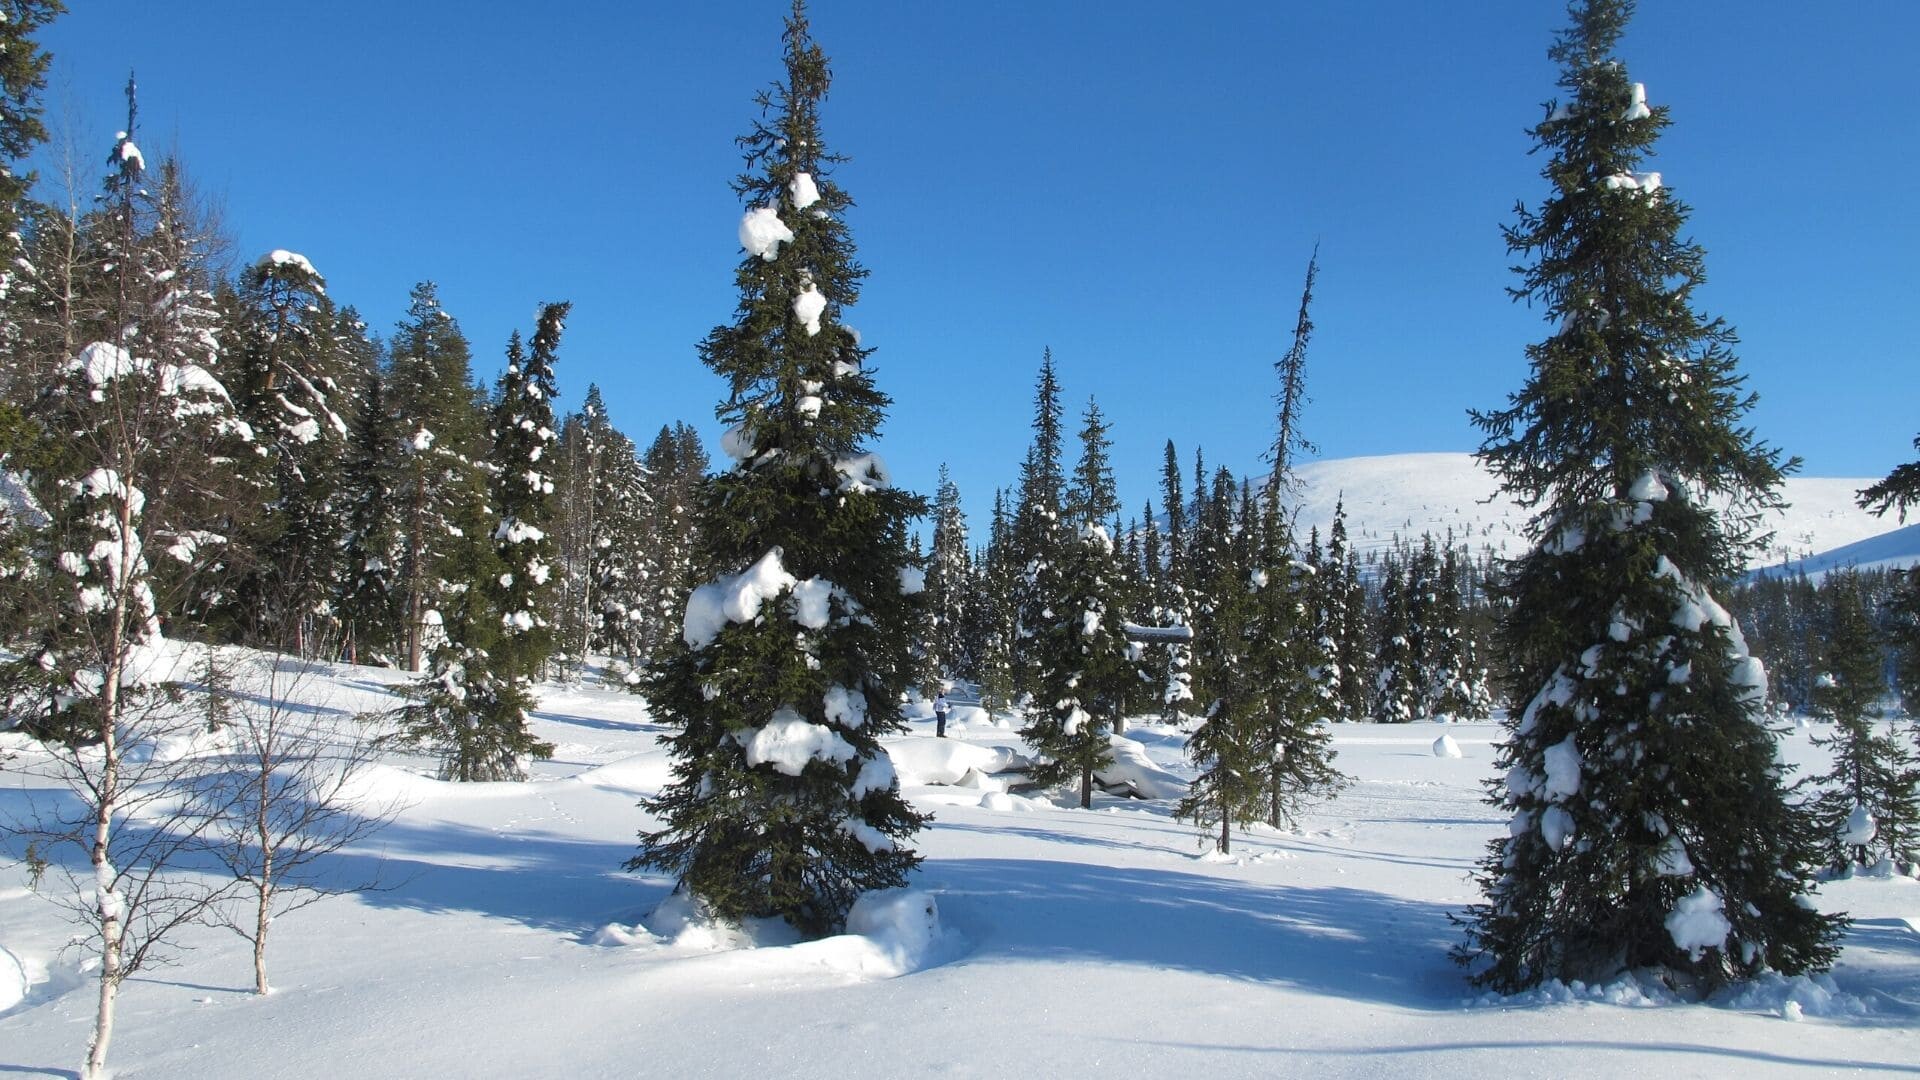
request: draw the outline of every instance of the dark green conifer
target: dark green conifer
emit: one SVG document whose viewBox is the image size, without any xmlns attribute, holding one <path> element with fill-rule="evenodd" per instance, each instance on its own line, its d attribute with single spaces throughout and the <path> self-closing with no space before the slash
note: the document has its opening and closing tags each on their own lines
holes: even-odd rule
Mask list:
<svg viewBox="0 0 1920 1080">
<path fill-rule="evenodd" d="M 731 425 L 725 444 L 735 464 L 701 487 L 700 565 L 714 576 L 690 596 L 681 638 L 670 646 L 647 687 L 655 718 L 672 727 L 673 781 L 644 807 L 661 821 L 630 865 L 668 871 L 709 910 L 723 918 L 779 916 L 808 934 L 835 932 L 860 892 L 902 886 L 919 859 L 905 844 L 926 820 L 904 800 L 879 737 L 903 729 L 898 704 L 913 675 L 909 643 L 921 603 L 909 567 L 907 523 L 924 508 L 921 499 L 890 484 L 882 461 L 868 450 L 888 403 L 865 366 L 868 351 L 840 320 L 864 279 L 844 217 L 853 202 L 831 173 L 843 162 L 821 140 L 818 109 L 829 88 L 828 59 L 809 33 L 804 7 L 796 1 L 785 28 L 785 79 L 757 98 L 764 116 L 742 140 L 748 167 L 734 187 L 745 203 L 736 318 L 712 331 L 701 347 L 703 359 L 731 388 L 718 414 Z"/>
<path fill-rule="evenodd" d="M 1511 566 L 1504 588 L 1512 601 L 1502 631 L 1514 667 L 1516 711 L 1497 762 L 1506 780 L 1489 796 L 1514 815 L 1506 834 L 1494 841 L 1477 875 L 1486 898 L 1466 915 L 1467 941 L 1457 953 L 1481 984 L 1512 991 L 1550 979 L 1605 980 L 1627 970 L 1662 970 L 1675 985 L 1707 987 L 1769 969 L 1791 974 L 1830 966 L 1841 921 L 1808 903 L 1808 882 L 1821 854 L 1813 816 L 1787 800 L 1785 774 L 1765 719 L 1766 676 L 1713 592 L 1741 570 L 1761 512 L 1777 507 L 1784 462 L 1740 424 L 1752 401 L 1736 371 L 1731 327 L 1692 310 L 1692 291 L 1704 279 L 1703 250 L 1681 237 L 1688 209 L 1644 162 L 1668 119 L 1613 55 L 1633 6 L 1625 0 L 1583 0 L 1552 50 L 1566 95 L 1534 128 L 1551 191 L 1538 209 L 1521 208 L 1506 240 L 1526 260 L 1515 295 L 1543 308 L 1558 328 L 1528 350 L 1533 372 L 1504 409 L 1474 417 L 1487 436 L 1479 454 L 1509 494 L 1534 510 L 1531 550 Z"/>
</svg>

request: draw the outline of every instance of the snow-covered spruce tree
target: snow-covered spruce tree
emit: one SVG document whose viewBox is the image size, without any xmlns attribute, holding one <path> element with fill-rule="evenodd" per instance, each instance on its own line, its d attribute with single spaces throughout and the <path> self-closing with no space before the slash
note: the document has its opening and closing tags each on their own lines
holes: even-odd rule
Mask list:
<svg viewBox="0 0 1920 1080">
<path fill-rule="evenodd" d="M 1309 617 L 1314 577 L 1295 557 L 1290 529 L 1276 493 L 1281 487 L 1270 483 L 1258 500 L 1258 520 L 1247 545 L 1252 557 L 1246 584 L 1250 598 L 1247 647 L 1251 676 L 1264 687 L 1260 711 L 1255 714 L 1255 740 L 1264 762 L 1265 822 L 1274 829 L 1289 827 L 1307 802 L 1336 793 L 1348 780 L 1334 766 L 1331 733 L 1323 721 L 1326 701 L 1318 670 L 1328 661 Z"/>
<path fill-rule="evenodd" d="M 556 422 L 552 404 L 557 394 L 554 366 L 559 341 L 571 304 L 563 302 L 545 304 L 540 308 L 529 354 L 520 360 L 517 336 L 500 380 L 491 427 L 490 502 L 499 523 L 491 534 L 502 572 L 488 584 L 497 608 L 501 637 L 492 651 L 495 668 L 525 688 L 540 676 L 553 650 L 552 612 L 554 545 L 549 535 L 554 519 Z"/>
<path fill-rule="evenodd" d="M 22 264 L 28 253 L 22 238 L 30 209 L 26 199 L 35 179 L 25 164 L 32 151 L 46 138 L 39 99 L 51 57 L 33 37 L 64 9 L 57 0 L 21 0 L 8 6 L 0 23 L 0 400 L 17 406 L 28 402 L 41 388 L 35 350 L 24 349 L 23 317 L 32 303 L 34 268 L 30 262 Z"/>
<path fill-rule="evenodd" d="M 1566 95 L 1532 131 L 1548 160 L 1549 197 L 1507 230 L 1509 249 L 1529 260 L 1515 295 L 1543 306 L 1559 328 L 1528 350 L 1533 373 L 1504 409 L 1473 417 L 1487 436 L 1479 454 L 1509 494 L 1534 509 L 1531 550 L 1511 565 L 1504 586 L 1513 603 L 1502 628 L 1522 703 L 1497 760 L 1507 773 L 1489 798 L 1514 814 L 1507 835 L 1493 841 L 1477 876 L 1486 897 L 1464 917 L 1467 939 L 1456 954 L 1482 985 L 1513 991 L 1550 979 L 1606 980 L 1626 970 L 1660 970 L 1673 985 L 1707 988 L 1771 968 L 1790 974 L 1829 966 L 1842 920 L 1812 906 L 1807 891 L 1821 852 L 1812 814 L 1790 802 L 1765 713 L 1765 672 L 1712 592 L 1741 569 L 1759 510 L 1777 507 L 1782 461 L 1738 424 L 1751 403 L 1736 372 L 1731 328 L 1693 312 L 1692 293 L 1704 276 L 1702 249 L 1680 238 L 1687 208 L 1642 164 L 1668 119 L 1612 54 L 1632 8 L 1622 0 L 1586 0 L 1552 49 Z"/>
<path fill-rule="evenodd" d="M 1323 592 L 1324 634 L 1330 644 L 1325 649 L 1330 665 L 1338 670 L 1338 689 L 1329 713 L 1337 720 L 1360 723 L 1368 718 L 1376 668 L 1364 586 L 1360 577 L 1358 555 L 1348 540 L 1343 501 L 1337 501 L 1333 522 L 1330 527 Z"/>
<path fill-rule="evenodd" d="M 661 820 L 629 867 L 669 871 L 714 914 L 727 919 L 779 916 L 808 934 L 835 932 L 859 893 L 902 885 L 920 858 L 904 845 L 927 820 L 905 802 L 878 737 L 902 729 L 898 703 L 911 675 L 908 642 L 919 599 L 909 593 L 907 521 L 922 510 L 921 499 L 890 485 L 882 462 L 867 449 L 888 402 L 864 364 L 869 353 L 840 319 L 864 277 L 843 215 L 853 203 L 829 172 L 844 159 L 828 152 L 820 134 L 818 108 L 830 85 L 827 58 L 809 34 L 804 8 L 797 2 L 785 23 L 785 80 L 757 97 L 764 116 L 742 140 L 748 169 L 734 184 L 748 206 L 739 231 L 745 253 L 736 275 L 741 297 L 734 322 L 717 327 L 701 346 L 702 357 L 731 387 L 718 415 L 733 425 L 724 440 L 735 464 L 701 486 L 700 564 L 714 574 L 689 599 L 681 638 L 671 644 L 646 686 L 655 717 L 672 726 L 673 781 L 644 807 Z"/>
<path fill-rule="evenodd" d="M 551 304 L 541 311 L 531 360 L 523 352 L 517 331 L 511 338 L 494 421 L 488 489 L 454 488 L 466 498 L 449 506 L 446 546 L 442 548 L 439 616 L 445 638 L 432 652 L 430 670 L 405 692 L 409 702 L 396 713 L 400 741 L 439 753 L 442 779 L 462 781 L 525 780 L 528 760 L 549 758 L 554 747 L 533 737 L 527 718 L 534 702 L 531 686 L 551 647 L 550 626 L 543 614 L 550 571 L 550 548 L 543 527 L 551 521 L 552 365 L 568 304 Z"/>
<path fill-rule="evenodd" d="M 1380 603 L 1376 626 L 1375 671 L 1370 713 L 1377 723 L 1407 723 L 1419 717 L 1425 680 L 1420 664 L 1420 637 L 1416 618 L 1418 581 L 1407 552 L 1389 553 L 1379 573 Z"/>
<path fill-rule="evenodd" d="M 451 560 L 472 558 L 461 550 L 477 539 L 460 524 L 476 525 L 475 511 L 484 501 L 486 483 L 481 463 L 486 453 L 485 426 L 479 391 L 471 379 L 469 343 L 453 318 L 440 304 L 434 284 L 425 281 L 414 288 L 408 313 L 391 338 L 385 395 L 399 444 L 392 447 L 400 558 L 402 652 L 407 669 L 419 672 L 430 649 L 444 637 L 445 607 L 471 579 L 448 567 Z"/>
<path fill-rule="evenodd" d="M 927 568 L 926 587 L 928 616 L 933 632 L 933 656 L 939 671 L 949 677 L 978 679 L 978 659 L 968 654 L 965 630 L 972 621 L 970 609 L 980 591 L 973 579 L 966 523 L 957 486 L 951 480 L 946 464 L 941 464 L 934 505 L 932 548 Z"/>
<path fill-rule="evenodd" d="M 1117 729 L 1128 694 L 1139 684 L 1139 649 L 1127 640 L 1118 559 L 1104 520 L 1119 509 L 1108 457 L 1107 426 L 1097 407 L 1090 402 L 1081 432 L 1082 454 L 1064 501 L 1064 539 L 1043 570 L 1030 563 L 1033 593 L 1025 643 L 1035 669 L 1032 707 L 1022 736 L 1038 755 L 1029 775 L 1041 785 L 1077 783 L 1082 808 L 1090 807 L 1095 774 L 1112 762 L 1111 738 Z"/>
<path fill-rule="evenodd" d="M 1010 708 L 1016 697 L 1013 654 L 1017 629 L 1017 584 L 1020 574 L 1012 549 L 1013 524 L 1007 508 L 1005 489 L 995 491 L 988 545 L 978 559 L 980 592 L 972 613 L 974 650 L 979 659 L 978 677 L 982 706 L 990 712 Z"/>
<path fill-rule="evenodd" d="M 639 503 L 645 506 L 645 515 L 638 532 L 615 532 L 603 575 L 603 588 L 610 599 L 617 590 L 632 590 L 641 607 L 626 612 L 636 651 L 633 660 L 650 664 L 681 631 L 681 620 L 694 579 L 699 523 L 697 491 L 708 469 L 708 459 L 695 430 L 681 421 L 664 426 L 641 458 Z M 628 479 L 625 462 L 605 471 L 601 487 L 602 518 L 618 517 Z M 611 634 L 616 611 L 609 605 L 603 605 L 605 630 Z"/>
<path fill-rule="evenodd" d="M 1834 724 L 1831 735 L 1814 737 L 1815 744 L 1829 749 L 1834 759 L 1830 771 L 1815 780 L 1821 792 L 1815 803 L 1825 841 L 1825 863 L 1832 872 L 1875 865 L 1885 858 L 1897 866 L 1920 860 L 1920 764 L 1913 749 L 1912 731 L 1878 723 L 1886 687 L 1880 644 L 1870 622 L 1857 572 L 1831 574 L 1823 584 L 1828 601 L 1817 677 L 1812 694 L 1813 715 Z"/>
<path fill-rule="evenodd" d="M 1070 539 L 1063 518 L 1066 481 L 1063 469 L 1060 391 L 1050 349 L 1046 349 L 1036 384 L 1033 439 L 1022 465 L 1006 552 L 1014 570 L 1013 585 L 1014 630 L 1009 656 L 1015 700 L 1031 697 L 1038 701 L 1040 660 L 1031 640 L 1041 625 L 1055 618 L 1050 601 L 1059 594 L 1063 553 Z"/>
<path fill-rule="evenodd" d="M 349 508 L 341 496 L 351 434 L 348 421 L 367 372 L 351 370 L 354 359 L 335 332 L 336 312 L 321 275 L 303 255 L 277 249 L 261 257 L 241 274 L 225 344 L 240 413 L 254 430 L 264 476 L 266 511 L 243 539 L 254 555 L 238 599 L 250 639 L 307 656 L 335 639 L 332 591 L 345 570 L 340 564 Z"/>
<path fill-rule="evenodd" d="M 1221 579 L 1206 590 L 1220 599 L 1210 607 L 1193 652 L 1197 663 L 1201 722 L 1189 737 L 1185 748 L 1197 771 L 1187 794 L 1176 806 L 1176 816 L 1214 834 L 1216 851 L 1230 853 L 1232 826 L 1246 826 L 1262 819 L 1267 807 L 1268 769 L 1271 764 L 1257 737 L 1256 719 L 1266 711 L 1266 686 L 1251 668 L 1250 643 L 1257 595 L 1248 585 L 1252 568 L 1244 558 L 1213 562 Z"/>
<path fill-rule="evenodd" d="M 347 511 L 336 603 L 341 620 L 342 656 L 351 663 L 396 663 L 395 651 L 401 641 L 403 584 L 399 577 L 401 565 L 395 451 L 400 444 L 397 419 L 386 409 L 385 374 L 375 369 L 370 375 L 352 423 L 341 480 Z"/>
<path fill-rule="evenodd" d="M 1162 504 L 1168 521 L 1163 543 L 1164 558 L 1158 562 L 1149 562 L 1148 570 L 1154 584 L 1159 625 L 1193 627 L 1194 615 L 1187 583 L 1189 534 L 1178 458 L 1172 440 L 1165 445 L 1162 479 Z M 1161 715 L 1163 722 L 1177 725 L 1192 719 L 1194 651 L 1191 641 L 1170 642 L 1160 655 Z"/>
</svg>

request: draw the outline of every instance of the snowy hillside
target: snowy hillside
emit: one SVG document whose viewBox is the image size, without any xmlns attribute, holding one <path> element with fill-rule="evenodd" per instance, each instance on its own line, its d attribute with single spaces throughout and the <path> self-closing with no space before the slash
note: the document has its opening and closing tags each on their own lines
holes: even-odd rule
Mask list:
<svg viewBox="0 0 1920 1080">
<path fill-rule="evenodd" d="M 364 807 L 403 806 L 391 827 L 336 859 L 343 881 L 378 876 L 387 889 L 331 898 L 275 924 L 272 996 L 252 996 L 248 947 L 229 933 L 195 929 L 180 961 L 127 984 L 111 1063 L 121 1078 L 524 1077 L 1133 1077 L 1809 1076 L 1908 1070 L 1920 1055 L 1920 880 L 1866 877 L 1827 885 L 1819 901 L 1855 919 L 1832 978 L 1765 981 L 1705 1005 L 1680 1005 L 1656 986 L 1555 987 L 1512 999 L 1478 996 L 1447 957 L 1460 932 L 1447 919 L 1478 896 L 1466 875 L 1506 817 L 1480 801 L 1500 728 L 1492 724 L 1335 727 L 1334 744 L 1354 786 L 1287 833 L 1260 829 L 1236 839 L 1232 858 L 1207 856 L 1193 828 L 1171 819 L 1171 801 L 1097 795 L 1093 810 L 1002 788 L 1021 747 L 1008 719 L 957 708 L 952 739 L 933 740 L 925 717 L 887 744 L 907 797 L 936 820 L 916 841 L 926 860 L 903 902 L 870 905 L 857 933 L 801 944 L 763 928 L 750 935 L 715 931 L 668 901 L 670 881 L 621 870 L 648 818 L 635 806 L 668 779 L 657 726 L 638 697 L 593 686 L 543 686 L 534 730 L 557 747 L 528 783 L 446 784 L 428 778 L 422 758 L 388 757 L 355 790 Z M 94 987 L 56 906 L 32 892 L 27 867 L 0 856 L 0 1074 L 67 1077 L 83 1055 Z M 306 709 L 339 715 L 386 706 L 397 672 L 340 666 L 296 685 Z M 1187 778 L 1182 733 L 1146 722 L 1131 726 L 1128 756 Z M 0 816 L 58 798 L 14 770 L 0 784 Z M 1821 754 L 1803 730 L 1783 736 L 1783 756 L 1806 763 Z M 19 735 L 0 735 L 0 750 L 30 761 L 39 752 Z M 1434 752 L 1443 731 L 1460 756 Z"/>
<path fill-rule="evenodd" d="M 1350 536 L 1361 553 L 1390 548 L 1395 536 L 1415 539 L 1428 531 L 1439 537 L 1449 532 L 1478 551 L 1487 548 L 1508 556 L 1524 551 L 1526 513 L 1510 501 L 1496 498 L 1497 483 L 1469 453 L 1419 453 L 1317 461 L 1302 465 L 1299 471 L 1306 488 L 1299 501 L 1299 530 L 1317 526 L 1324 541 L 1337 501 L 1344 498 Z M 1896 527 L 1895 521 L 1875 517 L 1854 505 L 1855 493 L 1874 479 L 1797 477 L 1787 479 L 1784 494 L 1791 506 L 1773 522 L 1774 544 L 1754 566 L 1775 565 L 1790 559 L 1802 559 L 1885 534 Z"/>
<path fill-rule="evenodd" d="M 1899 569 L 1920 565 L 1920 522 L 1893 530 L 1858 542 L 1824 551 L 1811 557 L 1775 564 L 1755 572 L 1760 574 L 1801 572 L 1816 580 L 1832 570 L 1854 568 L 1863 570 L 1881 568 Z"/>
</svg>

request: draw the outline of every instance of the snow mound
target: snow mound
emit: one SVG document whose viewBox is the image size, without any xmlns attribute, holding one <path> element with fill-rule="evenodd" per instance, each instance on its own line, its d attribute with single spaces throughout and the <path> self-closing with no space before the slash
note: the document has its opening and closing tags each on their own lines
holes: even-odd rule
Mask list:
<svg viewBox="0 0 1920 1080">
<path fill-rule="evenodd" d="M 958 785 L 971 773 L 991 775 L 1024 766 L 1028 760 L 1010 748 L 977 744 L 960 740 L 910 736 L 889 740 L 885 746 L 903 785 Z"/>
<path fill-rule="evenodd" d="M 671 780 L 672 759 L 665 750 L 655 750 L 629 756 L 581 772 L 573 779 L 591 786 L 633 793 L 646 793 L 657 792 Z"/>
<path fill-rule="evenodd" d="M 1709 999 L 1711 1004 L 1737 1010 L 1773 1013 L 1790 1020 L 1798 1020 L 1804 1016 L 1827 1017 L 1856 1017 L 1866 1015 L 1869 1011 L 1865 1003 L 1855 996 L 1841 992 L 1828 975 L 1807 975 L 1787 976 L 1767 970 L 1746 982 L 1725 988 Z"/>
<path fill-rule="evenodd" d="M 980 797 L 979 808 L 1000 812 L 1010 812 L 1016 809 L 1014 797 L 1003 791 L 988 791 Z"/>
<path fill-rule="evenodd" d="M 1444 734 L 1432 744 L 1432 752 L 1435 757 L 1459 759 L 1463 756 L 1459 745 L 1450 734 Z"/>
<path fill-rule="evenodd" d="M 1114 763 L 1095 774 L 1099 783 L 1109 790 L 1124 788 L 1136 797 L 1153 800 L 1185 798 L 1188 790 L 1187 781 L 1153 763 L 1148 757 L 1142 744 L 1125 736 L 1113 735 L 1110 739 Z"/>
<path fill-rule="evenodd" d="M 712 915 L 701 902 L 684 892 L 675 892 L 662 901 L 649 915 L 646 924 L 635 924 L 629 932 L 614 926 L 601 929 L 600 939 L 615 944 L 643 944 L 665 942 L 682 949 L 712 951 L 766 948 L 796 944 L 799 934 L 779 919 L 747 919 L 735 924 Z"/>
<path fill-rule="evenodd" d="M 910 888 L 866 892 L 855 901 L 847 920 L 847 936 L 864 941 L 868 955 L 858 955 L 857 971 L 870 977 L 895 978 L 935 965 L 946 955 L 947 936 L 941 927 L 937 903 L 932 893 Z"/>
<path fill-rule="evenodd" d="M 648 916 L 648 924 L 604 926 L 595 937 L 597 945 L 650 948 L 666 945 L 685 951 L 729 954 L 717 959 L 732 979 L 826 970 L 863 979 L 892 979 L 944 962 L 956 951 L 960 941 L 942 928 L 934 895 L 922 890 L 904 888 L 863 893 L 849 912 L 845 934 L 804 942 L 790 926 L 777 919 L 747 919 L 737 925 L 710 915 L 699 901 L 679 892 L 669 896 Z"/>
<path fill-rule="evenodd" d="M 0 946 L 0 1013 L 4 1013 L 25 999 L 30 985 L 25 967 L 17 957 L 4 946 Z"/>
<path fill-rule="evenodd" d="M 407 769 L 383 763 L 375 763 L 357 770 L 342 786 L 341 793 L 347 801 L 365 807 L 410 807 L 431 799 L 446 799 L 450 797 L 493 798 L 524 794 L 528 787 L 525 783 L 510 781 L 484 782 L 455 782 L 438 780 Z"/>
</svg>

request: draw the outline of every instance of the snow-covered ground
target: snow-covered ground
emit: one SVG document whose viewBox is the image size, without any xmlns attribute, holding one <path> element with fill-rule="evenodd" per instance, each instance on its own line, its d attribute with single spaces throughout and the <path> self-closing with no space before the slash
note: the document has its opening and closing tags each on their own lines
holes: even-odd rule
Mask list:
<svg viewBox="0 0 1920 1080">
<path fill-rule="evenodd" d="M 1920 1060 L 1920 881 L 1870 877 L 1827 885 L 1821 902 L 1855 917 L 1842 962 L 1829 980 L 1776 981 L 1709 1005 L 1676 1005 L 1633 983 L 1490 999 L 1471 990 L 1446 954 L 1459 935 L 1448 919 L 1476 897 L 1466 874 L 1504 818 L 1479 800 L 1500 728 L 1492 724 L 1337 727 L 1338 762 L 1357 782 L 1290 832 L 1237 836 L 1232 858 L 1214 858 L 1194 828 L 1171 819 L 1170 802 L 1098 796 L 1091 812 L 1003 790 L 993 773 L 1017 762 L 1019 741 L 1007 724 L 961 706 L 946 744 L 932 740 L 930 718 L 893 744 L 910 797 L 937 819 L 921 837 L 920 893 L 863 913 L 863 936 L 745 948 L 667 906 L 668 880 L 621 870 L 647 820 L 634 804 L 664 783 L 668 765 L 642 701 L 591 685 L 545 687 L 536 729 L 558 749 L 527 784 L 448 785 L 426 778 L 429 761 L 389 757 L 359 789 L 370 807 L 398 796 L 408 804 L 391 827 L 338 861 L 343 878 L 380 877 L 385 890 L 335 898 L 287 917 L 275 928 L 270 959 L 276 993 L 255 998 L 245 943 L 220 931 L 194 930 L 179 964 L 142 974 L 124 990 L 111 1061 L 119 1077 L 717 1077 L 1748 1076 L 1909 1073 Z M 55 908 L 28 890 L 26 867 L 0 857 L 0 1074 L 65 1076 L 83 1057 L 94 997 Z M 396 673 L 339 666 L 297 688 L 312 706 L 349 713 L 384 706 Z M 1156 775 L 1188 775 L 1179 732 L 1144 723 L 1128 731 Z M 0 788 L 0 813 L 17 813 L 32 794 L 12 772 Z M 1817 755 L 1801 730 L 1782 738 L 1790 760 Z"/>
</svg>

